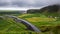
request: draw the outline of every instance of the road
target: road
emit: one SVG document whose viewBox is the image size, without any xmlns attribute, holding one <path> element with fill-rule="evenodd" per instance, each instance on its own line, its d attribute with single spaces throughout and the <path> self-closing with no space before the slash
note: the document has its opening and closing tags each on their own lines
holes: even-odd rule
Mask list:
<svg viewBox="0 0 60 34">
<path fill-rule="evenodd" d="M 25 25 L 28 29 L 36 32 L 41 32 L 39 29 L 27 21 L 19 18 L 15 16 L 7 15 L 6 16 L 10 18 L 11 18 L 15 21 L 19 23 L 21 23 Z"/>
</svg>

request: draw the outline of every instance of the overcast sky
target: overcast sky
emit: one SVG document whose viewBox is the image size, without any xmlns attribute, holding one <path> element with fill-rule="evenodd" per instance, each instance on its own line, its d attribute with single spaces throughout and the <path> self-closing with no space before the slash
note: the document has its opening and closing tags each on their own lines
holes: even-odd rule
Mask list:
<svg viewBox="0 0 60 34">
<path fill-rule="evenodd" d="M 60 2 L 60 0 L 0 0 L 0 7 L 1 7 L 5 8 L 3 7 L 8 8 L 6 7 L 13 8 L 11 7 L 18 8 L 25 8 L 23 9 L 32 8 L 41 8 L 39 7 L 50 5 L 55 4 L 59 4 Z"/>
</svg>

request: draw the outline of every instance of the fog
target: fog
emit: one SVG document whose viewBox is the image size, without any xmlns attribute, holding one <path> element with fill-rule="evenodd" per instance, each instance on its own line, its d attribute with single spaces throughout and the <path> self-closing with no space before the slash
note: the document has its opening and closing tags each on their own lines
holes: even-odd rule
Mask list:
<svg viewBox="0 0 60 34">
<path fill-rule="evenodd" d="M 44 7 L 50 5 L 56 4 L 60 4 L 60 0 L 0 0 L 0 10 L 8 10 L 8 9 L 11 10 L 15 10 L 13 9 L 18 10 L 25 10 L 33 8 L 39 8 Z M 5 8 L 6 8 L 7 9 L 5 9 Z"/>
</svg>

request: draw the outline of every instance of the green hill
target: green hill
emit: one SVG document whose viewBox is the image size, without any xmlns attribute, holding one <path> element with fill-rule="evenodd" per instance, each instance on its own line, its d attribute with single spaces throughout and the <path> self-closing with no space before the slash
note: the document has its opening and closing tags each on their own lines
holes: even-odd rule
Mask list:
<svg viewBox="0 0 60 34">
<path fill-rule="evenodd" d="M 58 16 L 60 16 L 60 5 L 58 5 L 54 4 L 56 5 L 51 5 L 44 7 L 40 9 L 31 9 L 27 10 L 27 13 L 33 14 L 34 13 L 38 13 L 43 14 L 47 16 L 55 16 L 53 17 Z"/>
<path fill-rule="evenodd" d="M 60 12 L 58 7 L 60 6 L 56 5 L 51 5 L 53 6 L 48 6 L 41 9 L 35 9 L 27 10 L 27 13 L 29 14 L 17 14 L 14 16 L 18 16 L 16 17 L 26 20 L 37 27 L 37 28 L 41 30 L 41 32 L 36 32 L 29 30 L 28 30 L 26 26 L 20 23 L 15 22 L 13 19 L 5 16 L 4 17 L 0 17 L 0 34 L 52 34 L 50 33 L 54 34 L 58 34 L 56 33 L 60 34 L 60 16 L 59 18 Z M 7 11 L 6 11 L 6 13 L 11 13 Z M 3 15 L 5 15 L 5 13 L 3 11 Z M 13 15 L 14 12 L 13 11 L 11 15 Z M 53 16 L 54 17 L 49 17 L 49 16 Z M 1 13 L 0 15 L 2 16 Z"/>
<path fill-rule="evenodd" d="M 15 22 L 12 18 L 7 17 L 3 17 L 1 18 L 0 16 L 0 33 L 3 34 L 18 34 L 16 33 L 21 34 L 37 34 L 35 33 L 40 34 L 50 34 L 51 32 L 54 33 L 52 32 L 53 30 L 55 34 L 55 31 L 57 34 L 60 30 L 59 29 L 60 25 L 60 21 L 58 20 L 57 22 L 57 19 L 53 18 L 48 18 L 47 16 L 40 14 L 24 14 L 17 16 L 18 17 L 28 21 L 32 24 L 39 28 L 41 31 L 42 32 L 37 32 L 39 33 L 32 31 L 28 30 L 25 25 L 24 25 L 20 23 Z M 57 30 L 58 31 L 56 31 L 56 30 Z"/>
<path fill-rule="evenodd" d="M 12 20 L 14 19 L 9 18 L 5 19 L 7 18 L 2 19 L 1 17 L 0 19 L 0 33 L 3 33 L 1 32 L 6 33 L 16 33 L 25 32 L 26 31 L 26 27 L 22 24 L 21 23 L 17 23 L 14 21 Z M 28 31 L 28 30 L 27 29 L 27 31 Z"/>
</svg>

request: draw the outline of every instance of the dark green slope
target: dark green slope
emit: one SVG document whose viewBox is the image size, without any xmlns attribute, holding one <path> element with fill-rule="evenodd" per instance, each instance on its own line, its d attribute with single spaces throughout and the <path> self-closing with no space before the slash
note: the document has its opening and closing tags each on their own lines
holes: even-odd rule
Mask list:
<svg viewBox="0 0 60 34">
<path fill-rule="evenodd" d="M 0 19 L 0 32 L 20 32 L 26 30 L 26 28 L 23 24 L 19 23 L 17 23 L 11 19 L 9 18 L 7 19 Z"/>
</svg>

